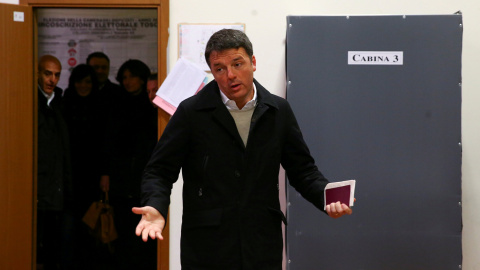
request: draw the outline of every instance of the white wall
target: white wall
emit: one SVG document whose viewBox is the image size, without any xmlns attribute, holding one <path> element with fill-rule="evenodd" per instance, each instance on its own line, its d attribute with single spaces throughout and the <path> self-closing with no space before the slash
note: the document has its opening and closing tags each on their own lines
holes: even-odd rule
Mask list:
<svg viewBox="0 0 480 270">
<path fill-rule="evenodd" d="M 480 2 L 473 0 L 392 0 L 388 1 L 378 0 L 338 0 L 334 1 L 322 0 L 255 0 L 232 1 L 196 0 L 170 0 L 170 41 L 168 50 L 170 69 L 176 61 L 178 53 L 177 24 L 182 23 L 246 23 L 246 32 L 253 44 L 257 62 L 257 69 L 255 76 L 263 85 L 273 93 L 281 96 L 285 96 L 285 49 L 286 15 L 371 15 L 384 14 L 395 15 L 438 14 L 451 14 L 459 10 L 463 12 L 464 26 L 463 52 L 462 125 L 463 163 L 462 167 L 463 235 L 463 269 L 472 270 L 480 270 L 480 257 L 477 252 L 480 248 L 480 214 L 476 211 L 480 203 L 480 180 L 480 166 L 478 166 L 480 158 L 480 74 L 478 65 L 480 58 Z M 179 270 L 179 243 L 181 216 L 181 180 L 175 184 L 170 212 L 171 232 L 171 270 Z M 0 0 L 0 3 L 9 3 L 18 4 L 18 0 Z"/>
<path fill-rule="evenodd" d="M 338 0 L 334 1 L 322 0 L 245 0 L 241 1 L 187 0 L 170 0 L 170 24 L 169 63 L 174 64 L 178 55 L 178 42 L 177 27 L 179 23 L 245 23 L 247 34 L 252 41 L 257 62 L 257 69 L 255 76 L 263 85 L 273 93 L 281 96 L 285 96 L 285 51 L 286 15 L 380 15 L 452 14 L 459 10 L 463 12 L 464 28 L 463 50 L 462 125 L 463 163 L 462 167 L 463 211 L 463 269 L 472 270 L 480 270 L 480 257 L 477 252 L 480 248 L 480 215 L 476 211 L 480 203 L 480 196 L 475 195 L 480 192 L 480 172 L 480 166 L 476 165 L 480 160 L 480 68 L 476 66 L 480 61 L 480 2 L 472 0 L 392 0 L 388 1 L 378 0 Z M 171 229 L 171 270 L 181 269 L 179 265 L 179 241 L 181 218 L 181 180 L 175 184 L 170 215 Z M 359 200 L 358 207 L 362 206 Z"/>
</svg>

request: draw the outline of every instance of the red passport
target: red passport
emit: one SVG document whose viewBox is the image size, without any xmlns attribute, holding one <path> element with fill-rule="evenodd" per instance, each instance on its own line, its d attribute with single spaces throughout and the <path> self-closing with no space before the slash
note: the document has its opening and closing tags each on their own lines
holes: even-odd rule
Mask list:
<svg viewBox="0 0 480 270">
<path fill-rule="evenodd" d="M 329 183 L 325 188 L 324 195 L 324 209 L 326 209 L 326 205 L 331 203 L 340 201 L 340 202 L 352 207 L 354 202 L 355 180 L 347 180 L 345 181 Z"/>
</svg>

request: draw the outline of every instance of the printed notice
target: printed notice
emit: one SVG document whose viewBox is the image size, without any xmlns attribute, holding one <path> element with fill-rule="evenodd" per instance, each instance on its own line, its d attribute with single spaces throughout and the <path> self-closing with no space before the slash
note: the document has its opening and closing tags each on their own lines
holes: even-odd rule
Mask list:
<svg viewBox="0 0 480 270">
<path fill-rule="evenodd" d="M 348 65 L 403 65 L 403 51 L 348 51 Z"/>
</svg>

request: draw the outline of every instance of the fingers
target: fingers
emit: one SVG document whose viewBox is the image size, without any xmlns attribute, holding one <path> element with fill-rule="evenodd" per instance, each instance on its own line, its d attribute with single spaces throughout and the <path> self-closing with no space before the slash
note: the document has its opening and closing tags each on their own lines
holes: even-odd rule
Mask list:
<svg viewBox="0 0 480 270">
<path fill-rule="evenodd" d="M 151 229 L 148 233 L 148 235 L 152 240 L 156 238 L 156 232 L 152 230 Z M 148 237 L 147 238 L 148 240 Z"/>
<path fill-rule="evenodd" d="M 144 242 L 147 242 L 149 237 L 153 240 L 158 239 L 163 240 L 162 231 L 158 225 L 152 224 L 142 219 L 137 226 L 135 232 L 136 235 L 141 237 Z"/>
<path fill-rule="evenodd" d="M 332 203 L 326 206 L 326 210 L 328 215 L 333 218 L 338 218 L 346 214 L 350 215 L 353 212 L 351 208 L 344 204 L 339 202 L 335 202 L 337 203 Z"/>
<path fill-rule="evenodd" d="M 163 240 L 163 235 L 162 237 L 161 231 L 158 231 L 150 230 L 149 235 L 152 240 L 156 239 L 156 238 L 160 240 Z"/>
<path fill-rule="evenodd" d="M 332 203 L 328 205 L 329 207 L 330 213 L 333 215 L 337 215 L 343 210 L 340 204 L 340 202 L 335 202 L 337 203 Z"/>
<path fill-rule="evenodd" d="M 148 238 L 149 230 L 144 229 L 142 232 L 142 240 L 145 242 L 147 242 Z"/>
<path fill-rule="evenodd" d="M 326 206 L 326 209 L 329 216 L 333 218 L 337 218 L 340 217 L 340 210 L 342 210 L 341 206 L 339 202 L 335 203 L 332 203 Z"/>
<path fill-rule="evenodd" d="M 162 231 L 155 226 L 146 226 L 144 230 L 143 228 L 142 235 L 142 240 L 145 242 L 147 242 L 149 237 L 153 240 L 157 238 L 158 239 L 163 240 L 163 236 L 161 234 Z"/>
<path fill-rule="evenodd" d="M 134 207 L 133 206 L 132 211 L 134 214 L 139 214 L 141 215 L 145 213 L 144 208 L 142 207 Z"/>
<path fill-rule="evenodd" d="M 145 225 L 144 227 L 144 222 L 140 221 L 136 228 L 135 233 L 138 237 L 139 236 L 142 234 L 142 230 L 143 232 Z"/>
<path fill-rule="evenodd" d="M 133 207 L 132 212 L 136 214 L 143 215 L 139 223 L 136 228 L 135 233 L 136 235 L 141 237 L 144 242 L 148 242 L 148 238 L 154 239 L 158 239 L 163 240 L 162 231 L 165 224 L 165 220 L 161 214 L 156 210 L 151 207 L 148 206 L 144 207 Z"/>
<path fill-rule="evenodd" d="M 341 206 L 343 210 L 344 213 L 350 215 L 351 215 L 353 211 L 352 210 L 351 208 L 344 204 L 341 204 Z"/>
</svg>

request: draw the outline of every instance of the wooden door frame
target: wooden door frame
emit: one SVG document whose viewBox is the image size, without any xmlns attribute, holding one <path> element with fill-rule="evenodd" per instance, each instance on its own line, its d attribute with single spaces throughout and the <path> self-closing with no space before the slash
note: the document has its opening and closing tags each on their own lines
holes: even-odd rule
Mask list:
<svg viewBox="0 0 480 270">
<path fill-rule="evenodd" d="M 34 72 L 32 64 L 33 56 L 33 50 L 32 43 L 33 37 L 31 8 L 15 5 L 0 3 L 0 31 L 2 38 L 0 38 L 0 56 L 2 63 L 0 70 L 2 77 L 0 81 L 0 204 L 2 208 L 0 216 L 0 269 L 10 270 L 17 269 L 30 269 L 32 265 L 32 247 L 33 233 L 32 229 L 33 215 L 33 192 L 32 187 L 34 156 L 34 140 L 33 113 L 35 109 L 33 76 Z M 23 15 L 24 19 L 14 20 L 14 13 Z"/>
<path fill-rule="evenodd" d="M 158 26 L 157 29 L 157 49 L 158 81 L 160 85 L 165 79 L 167 75 L 167 49 L 169 34 L 168 35 L 169 21 L 169 0 L 19 0 L 20 5 L 25 5 L 34 8 L 50 8 L 66 7 L 70 8 L 74 7 L 83 8 L 153 8 L 157 9 Z M 169 222 L 167 217 L 167 223 L 162 233 L 164 240 L 158 241 L 157 262 L 157 270 L 169 270 Z M 161 109 L 158 109 L 158 136 L 161 136 L 171 116 Z M 35 14 L 33 11 L 34 21 L 33 29 L 34 37 L 34 52 L 33 67 L 36 69 L 38 56 L 36 22 Z M 36 203 L 33 207 L 34 218 L 32 230 L 34 234 L 32 246 L 36 249 Z M 34 201 L 36 201 L 36 161 L 34 167 L 33 187 Z M 32 252 L 33 256 L 33 269 L 35 269 L 35 260 L 36 252 Z M 36 114 L 35 110 L 34 130 L 37 130 Z M 34 95 L 35 105 L 37 97 Z M 34 155 L 36 158 L 36 145 Z M 36 79 L 36 72 L 34 72 L 35 76 L 34 82 Z M 36 142 L 36 136 L 34 141 Z"/>
</svg>

